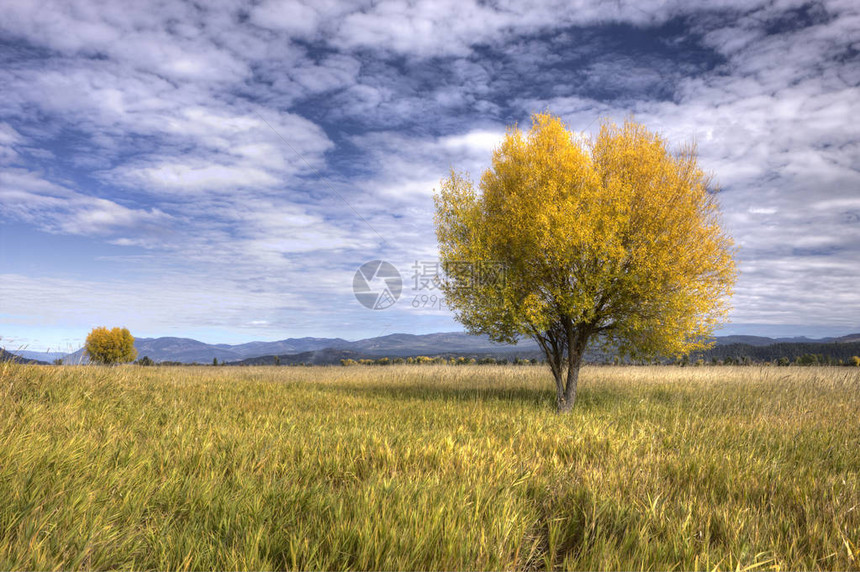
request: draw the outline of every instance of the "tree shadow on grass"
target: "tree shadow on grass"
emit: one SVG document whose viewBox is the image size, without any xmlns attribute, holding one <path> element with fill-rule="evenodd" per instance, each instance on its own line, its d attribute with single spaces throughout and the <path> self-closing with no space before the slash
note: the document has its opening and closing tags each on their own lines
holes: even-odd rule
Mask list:
<svg viewBox="0 0 860 572">
<path fill-rule="evenodd" d="M 361 384 L 335 384 L 318 385 L 316 390 L 327 393 L 345 394 L 385 399 L 442 402 L 504 401 L 543 405 L 554 400 L 554 394 L 546 388 L 498 388 L 492 387 L 472 388 L 444 386 L 424 383 L 409 385 Z"/>
<path fill-rule="evenodd" d="M 533 406 L 538 408 L 555 410 L 555 390 L 551 387 L 497 387 L 463 388 L 422 383 L 413 385 L 357 384 L 336 384 L 317 385 L 316 390 L 326 393 L 408 401 L 445 402 L 505 402 L 522 406 Z M 574 410 L 593 411 L 610 409 L 618 406 L 620 401 L 630 401 L 631 396 L 614 391 L 610 388 L 594 387 L 586 387 L 579 390 Z"/>
</svg>

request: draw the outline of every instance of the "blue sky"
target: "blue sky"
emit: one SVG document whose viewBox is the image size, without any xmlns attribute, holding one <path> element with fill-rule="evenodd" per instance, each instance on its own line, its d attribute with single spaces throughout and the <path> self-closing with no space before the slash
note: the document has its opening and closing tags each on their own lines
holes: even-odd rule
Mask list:
<svg viewBox="0 0 860 572">
<path fill-rule="evenodd" d="M 573 130 L 591 132 L 603 118 L 622 120 L 631 115 L 676 144 L 697 141 L 701 163 L 720 182 L 724 222 L 738 244 L 741 274 L 727 333 L 825 336 L 860 331 L 860 6 L 852 0 L 817 3 L 745 0 L 612 2 L 334 1 L 131 2 L 82 0 L 30 2 L 0 0 L 0 344 L 11 349 L 77 349 L 92 326 L 126 325 L 137 337 L 180 336 L 227 343 L 305 336 L 369 337 L 397 332 L 422 333 L 460 329 L 430 289 L 415 289 L 412 265 L 436 261 L 432 193 L 451 165 L 479 177 L 508 124 L 528 125 L 529 114 L 546 109 L 562 117 Z M 394 307 L 373 312 L 352 296 L 353 275 L 360 264 L 373 259 L 390 260 L 403 274 L 403 295 Z"/>
</svg>

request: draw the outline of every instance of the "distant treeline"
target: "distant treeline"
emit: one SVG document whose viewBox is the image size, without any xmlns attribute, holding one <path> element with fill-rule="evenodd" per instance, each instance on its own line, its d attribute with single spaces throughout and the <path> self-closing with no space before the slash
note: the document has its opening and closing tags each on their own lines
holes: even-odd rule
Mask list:
<svg viewBox="0 0 860 572">
<path fill-rule="evenodd" d="M 692 362 L 702 359 L 707 363 L 715 360 L 725 363 L 760 363 L 767 362 L 785 365 L 791 364 L 804 365 L 854 365 L 853 357 L 860 356 L 860 342 L 832 343 L 779 343 L 763 346 L 755 346 L 747 344 L 734 344 L 718 345 L 704 352 L 696 352 L 689 357 Z"/>
<path fill-rule="evenodd" d="M 448 365 L 506 365 L 510 364 L 515 365 L 538 365 L 544 363 L 536 358 L 528 359 L 515 357 L 510 359 L 504 358 L 497 359 L 493 357 L 473 358 L 469 358 L 464 356 L 452 357 L 447 357 L 437 356 L 435 357 L 423 356 L 401 358 L 403 357 L 399 357 L 391 359 L 387 357 L 372 359 L 340 359 L 341 366 L 372 365 L 400 365 L 405 364 L 410 365 L 414 364 L 421 365 L 427 364 Z"/>
<path fill-rule="evenodd" d="M 750 365 L 754 364 L 791 365 L 835 365 L 860 366 L 860 342 L 822 343 L 786 342 L 761 346 L 739 343 L 717 345 L 703 352 L 696 352 L 681 358 L 662 358 L 632 361 L 614 356 L 611 351 L 592 349 L 587 352 L 586 362 L 592 364 L 644 364 L 648 363 L 684 365 Z M 226 365 L 238 366 L 261 365 L 293 366 L 332 365 L 352 366 L 361 365 L 437 364 L 454 365 L 540 365 L 546 362 L 537 352 L 527 352 L 523 355 L 469 355 L 447 354 L 432 356 L 391 357 L 359 355 L 354 352 L 324 350 L 293 355 L 275 356 L 262 356 L 241 361 L 225 363 L 213 358 L 211 365 L 221 366 Z M 206 364 L 171 361 L 156 362 L 146 355 L 134 362 L 139 365 L 184 366 Z M 14 361 L 47 365 L 43 362 L 24 359 L 9 353 L 0 348 L 0 361 Z M 58 365 L 64 362 L 59 359 L 53 362 Z"/>
</svg>

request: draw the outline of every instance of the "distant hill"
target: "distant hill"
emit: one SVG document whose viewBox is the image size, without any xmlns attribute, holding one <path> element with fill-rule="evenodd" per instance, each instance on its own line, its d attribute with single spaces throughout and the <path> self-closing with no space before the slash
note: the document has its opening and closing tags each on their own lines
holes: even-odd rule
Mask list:
<svg viewBox="0 0 860 572">
<path fill-rule="evenodd" d="M 302 338 L 293 338 L 271 342 L 256 341 L 232 346 L 220 343 L 218 346 L 236 353 L 243 357 L 251 357 L 265 355 L 288 354 L 294 354 L 328 348 L 339 348 L 348 347 L 352 342 L 339 338 L 327 338 L 306 337 Z"/>
<path fill-rule="evenodd" d="M 339 365 L 343 359 L 361 360 L 359 359 L 402 358 L 422 356 L 450 358 L 455 357 L 462 357 L 479 359 L 487 357 L 510 360 L 517 358 L 530 359 L 534 358 L 543 359 L 543 354 L 538 350 L 515 350 L 509 349 L 492 352 L 465 352 L 461 351 L 439 352 L 417 352 L 398 355 L 391 353 L 375 354 L 366 352 L 328 348 L 296 354 L 272 355 L 249 358 L 236 362 L 228 362 L 226 365 L 327 365 Z"/>
<path fill-rule="evenodd" d="M 319 365 L 338 365 L 342 359 L 364 359 L 371 356 L 353 351 L 330 348 L 290 354 L 268 355 L 249 358 L 236 362 L 230 362 L 230 365 L 298 365 L 302 364 Z"/>
<path fill-rule="evenodd" d="M 0 348 L 0 362 L 11 361 L 22 363 L 42 365 L 49 365 L 49 363 L 47 362 L 29 358 L 26 358 L 14 353 L 9 352 L 2 348 Z"/>
<path fill-rule="evenodd" d="M 209 344 L 188 338 L 168 337 L 135 339 L 135 346 L 140 358 L 146 356 L 157 362 L 202 363 L 207 364 L 213 361 L 242 364 L 274 362 L 277 355 L 281 363 L 339 363 L 340 359 L 374 359 L 379 357 L 440 356 L 460 355 L 470 357 L 524 358 L 541 357 L 540 349 L 532 339 L 525 339 L 516 345 L 500 344 L 491 341 L 485 336 L 472 336 L 462 331 L 419 335 L 399 333 L 353 341 L 336 338 L 302 337 L 269 342 L 257 341 L 234 345 L 226 344 Z M 816 340 L 801 337 L 789 338 L 772 338 L 756 336 L 724 336 L 715 338 L 717 346 L 698 356 L 705 359 L 746 356 L 759 361 L 773 361 L 761 356 L 794 357 L 808 353 L 842 356 L 859 355 L 853 344 L 860 344 L 860 333 L 846 336 Z M 67 363 L 87 363 L 85 353 L 82 349 L 70 354 L 59 355 L 55 353 L 35 352 L 23 352 L 27 358 L 49 363 L 60 357 Z M 589 361 L 606 361 L 612 358 L 592 349 L 585 358 Z"/>
<path fill-rule="evenodd" d="M 18 356 L 27 359 L 33 359 L 48 362 L 52 362 L 56 359 L 65 357 L 68 353 L 64 352 L 41 352 L 25 350 L 15 350 L 13 353 Z"/>
<path fill-rule="evenodd" d="M 523 340 L 518 345 L 500 344 L 492 341 L 486 336 L 475 336 L 459 332 L 417 335 L 409 334 L 394 334 L 351 342 L 341 348 L 370 354 L 383 355 L 390 357 L 439 354 L 449 352 L 464 354 L 469 353 L 478 353 L 493 354 L 498 352 L 507 353 L 518 351 L 522 352 L 539 349 L 536 343 L 530 339 Z"/>
<path fill-rule="evenodd" d="M 444 353 L 479 353 L 484 354 L 536 351 L 538 346 L 531 340 L 526 340 L 515 346 L 491 342 L 486 336 L 472 336 L 463 332 L 452 332 L 421 335 L 405 334 L 393 334 L 381 337 L 350 341 L 339 338 L 320 338 L 314 337 L 292 338 L 270 342 L 255 341 L 237 345 L 221 344 L 207 344 L 193 339 L 172 337 L 150 338 L 136 338 L 135 343 L 139 358 L 147 356 L 157 362 L 211 363 L 215 357 L 220 362 L 249 362 L 255 358 L 268 358 L 274 361 L 274 356 L 288 356 L 307 354 L 295 363 L 314 361 L 308 357 L 311 353 L 323 350 L 338 350 L 350 352 L 349 356 L 394 357 L 416 355 L 438 355 Z M 82 349 L 64 356 L 64 360 L 73 363 L 87 362 Z M 320 354 L 329 357 L 332 353 Z"/>
<path fill-rule="evenodd" d="M 240 359 L 246 355 L 241 352 L 233 350 L 230 346 L 224 347 L 204 343 L 193 339 L 172 337 L 161 337 L 159 338 L 140 338 L 135 340 L 135 346 L 139 358 L 147 356 L 156 361 L 175 361 L 188 363 L 195 362 L 207 363 L 216 358 L 220 361 L 228 361 Z"/>
<path fill-rule="evenodd" d="M 474 336 L 461 332 L 451 332 L 420 335 L 408 334 L 392 334 L 385 336 L 360 340 L 352 342 L 340 339 L 304 338 L 315 341 L 305 343 L 306 351 L 294 353 L 289 352 L 250 357 L 233 363 L 237 365 L 271 365 L 277 362 L 283 365 L 310 364 L 339 364 L 341 359 L 375 359 L 383 357 L 391 358 L 417 356 L 453 356 L 510 358 L 515 356 L 525 358 L 540 357 L 541 353 L 537 345 L 532 340 L 525 340 L 518 345 L 500 344 L 491 341 L 485 336 Z"/>
<path fill-rule="evenodd" d="M 817 339 L 812 339 L 804 336 L 790 337 L 774 338 L 758 336 L 740 335 L 721 336 L 714 338 L 717 345 L 743 344 L 754 346 L 765 346 L 783 343 L 848 343 L 860 341 L 860 333 L 837 337 L 828 337 Z"/>
<path fill-rule="evenodd" d="M 840 361 L 845 362 L 853 356 L 860 356 L 860 340 L 856 341 L 808 342 L 780 342 L 767 345 L 756 345 L 737 343 L 718 345 L 704 352 L 697 352 L 691 356 L 691 360 L 702 359 L 709 361 L 715 358 L 723 361 L 729 358 L 736 361 L 748 358 L 754 362 L 775 362 L 784 357 L 793 363 L 797 358 L 809 355 L 821 356 L 825 363 L 832 361 Z"/>
<path fill-rule="evenodd" d="M 821 341 L 828 341 L 838 343 L 849 343 L 860 342 L 860 333 L 856 334 L 852 334 L 840 337 L 827 339 Z"/>
<path fill-rule="evenodd" d="M 772 344 L 777 340 L 767 337 L 744 335 L 732 335 L 730 336 L 721 336 L 715 338 L 716 345 L 746 344 L 753 346 L 764 346 Z"/>
<path fill-rule="evenodd" d="M 157 362 L 164 361 L 171 361 L 185 363 L 211 363 L 214 357 L 221 361 L 235 361 L 246 357 L 243 353 L 231 350 L 230 346 L 222 347 L 218 345 L 207 344 L 190 338 L 161 337 L 159 338 L 136 338 L 134 345 L 139 358 L 147 356 Z M 69 363 L 85 363 L 89 362 L 83 348 L 69 355 L 63 360 Z"/>
</svg>

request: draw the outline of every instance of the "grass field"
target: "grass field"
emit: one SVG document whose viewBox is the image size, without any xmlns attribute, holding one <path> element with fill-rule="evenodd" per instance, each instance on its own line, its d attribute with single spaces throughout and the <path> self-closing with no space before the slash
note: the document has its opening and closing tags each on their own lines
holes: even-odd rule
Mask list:
<svg viewBox="0 0 860 572">
<path fill-rule="evenodd" d="M 572 415 L 557 416 L 549 371 L 541 367 L 419 366 L 303 368 L 40 367 L 0 364 L 0 569 L 726 569 L 858 569 L 860 557 L 860 368 L 753 368 L 594 367 L 583 370 L 579 400 Z"/>
</svg>

